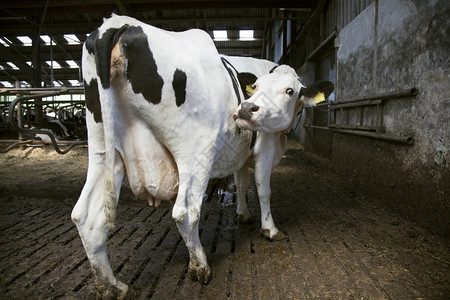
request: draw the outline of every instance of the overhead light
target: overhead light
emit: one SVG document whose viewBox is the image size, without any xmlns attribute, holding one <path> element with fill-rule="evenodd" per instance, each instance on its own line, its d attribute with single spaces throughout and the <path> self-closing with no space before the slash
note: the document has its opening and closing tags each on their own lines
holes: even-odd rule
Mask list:
<svg viewBox="0 0 450 300">
<path fill-rule="evenodd" d="M 6 37 L 2 37 L 1 39 L 0 37 L 0 42 L 3 46 L 8 47 L 13 43 L 8 39 Z"/>
<path fill-rule="evenodd" d="M 79 86 L 80 84 L 78 80 L 68 80 L 72 86 Z"/>
<path fill-rule="evenodd" d="M 213 39 L 216 40 L 226 40 L 228 39 L 227 30 L 213 30 Z"/>
<path fill-rule="evenodd" d="M 7 63 L 12 69 L 19 70 L 19 69 L 15 64 L 11 62 L 7 62 Z"/>
<path fill-rule="evenodd" d="M 77 63 L 73 60 L 67 60 L 65 61 L 69 66 L 71 68 L 78 68 L 78 67 Z"/>
<path fill-rule="evenodd" d="M 0 84 L 4 87 L 13 87 L 13 85 L 8 81 L 0 81 Z"/>
<path fill-rule="evenodd" d="M 51 44 L 51 40 L 53 40 L 47 35 L 41 35 L 40 37 L 45 43 L 45 45 L 49 45 Z"/>
<path fill-rule="evenodd" d="M 81 44 L 81 41 L 75 36 L 77 35 L 71 34 L 67 34 L 63 35 L 65 39 L 68 43 L 69 44 Z"/>
<path fill-rule="evenodd" d="M 53 61 L 53 69 L 58 69 L 62 68 L 60 64 L 56 61 Z M 50 66 L 52 66 L 52 61 L 46 61 L 46 63 Z"/>
<path fill-rule="evenodd" d="M 239 33 L 239 38 L 242 40 L 253 40 L 254 38 L 254 30 L 240 30 Z"/>
<path fill-rule="evenodd" d="M 31 46 L 32 44 L 32 40 L 27 36 L 17 36 L 17 40 L 18 38 L 22 43 L 25 46 Z"/>
<path fill-rule="evenodd" d="M 20 87 L 30 87 L 30 84 L 28 82 L 24 81 L 20 81 Z"/>
</svg>

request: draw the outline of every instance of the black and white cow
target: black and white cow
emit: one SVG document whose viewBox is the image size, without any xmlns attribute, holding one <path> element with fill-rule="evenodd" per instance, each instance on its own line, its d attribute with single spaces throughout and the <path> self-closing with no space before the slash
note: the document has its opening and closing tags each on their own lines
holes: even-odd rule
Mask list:
<svg viewBox="0 0 450 300">
<path fill-rule="evenodd" d="M 190 253 L 189 272 L 191 278 L 207 284 L 212 274 L 199 238 L 198 225 L 202 201 L 209 179 L 227 176 L 234 173 L 238 192 L 237 212 L 244 220 L 250 218 L 245 199 L 248 183 L 248 167 L 255 167 L 255 177 L 261 208 L 261 225 L 263 234 L 270 239 L 283 237 L 273 222 L 270 210 L 270 176 L 272 168 L 279 162 L 286 148 L 286 136 L 279 133 L 292 127 L 295 116 L 304 103 L 314 104 L 313 98 L 301 97 L 309 92 L 300 82 L 294 70 L 287 66 L 278 66 L 269 61 L 234 57 L 221 57 L 208 34 L 197 29 L 179 33 L 165 31 L 145 24 L 128 17 L 114 15 L 104 21 L 103 25 L 88 38 L 83 48 L 83 73 L 85 84 L 89 149 L 89 165 L 86 183 L 72 213 L 72 219 L 77 226 L 85 249 L 94 272 L 99 293 L 104 296 L 124 297 L 129 291 L 129 287 L 115 278 L 109 263 L 106 247 L 108 231 L 113 225 L 122 181 L 126 174 L 132 190 L 137 197 L 147 200 L 149 204 L 157 206 L 164 200 L 175 200 L 172 215 Z M 249 90 L 254 94 L 243 102 L 246 85 L 238 82 L 251 81 L 258 79 Z"/>
</svg>

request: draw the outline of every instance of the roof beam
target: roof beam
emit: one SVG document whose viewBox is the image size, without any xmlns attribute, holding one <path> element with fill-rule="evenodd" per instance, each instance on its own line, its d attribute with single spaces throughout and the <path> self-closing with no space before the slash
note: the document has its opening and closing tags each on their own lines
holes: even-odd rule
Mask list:
<svg viewBox="0 0 450 300">
<path fill-rule="evenodd" d="M 114 2 L 119 10 L 120 14 L 124 15 L 133 16 L 133 13 L 129 5 L 125 5 L 122 0 L 114 0 Z"/>
<path fill-rule="evenodd" d="M 222 9 L 231 8 L 235 9 L 244 8 L 264 8 L 309 9 L 313 8 L 317 5 L 317 0 L 245 0 L 241 1 L 237 0 L 223 0 L 219 1 L 201 0 L 192 1 L 182 0 L 170 0 L 166 1 L 158 0 L 149 1 L 143 0 L 128 0 L 126 4 L 119 0 L 114 0 L 114 4 L 108 1 L 86 1 L 81 5 L 74 5 L 74 1 L 61 1 L 51 1 L 48 6 L 46 14 L 49 15 L 60 14 L 64 14 L 71 11 L 75 11 L 79 13 L 100 12 L 113 12 L 116 6 L 121 11 L 133 13 L 138 12 L 156 10 L 187 9 Z M 26 1 L 0 1 L 0 17 L 9 17 L 32 16 L 43 15 L 44 9 L 41 1 L 30 0 Z"/>
<path fill-rule="evenodd" d="M 33 73 L 33 68 L 28 65 L 25 60 L 11 51 L 10 47 L 6 47 L 1 44 L 0 45 L 0 55 L 2 58 L 2 60 L 9 61 L 13 63 L 21 70 L 28 75 L 32 77 Z"/>
<path fill-rule="evenodd" d="M 174 18 L 170 19 L 164 18 L 140 19 L 145 23 L 153 25 L 166 25 L 182 23 L 195 22 L 201 23 L 207 25 L 203 27 L 210 27 L 209 23 L 218 23 L 223 22 L 227 24 L 234 22 L 238 23 L 243 21 L 250 22 L 269 22 L 285 20 L 296 21 L 303 23 L 310 19 L 309 14 L 310 13 L 297 17 L 263 17 L 265 16 L 257 17 L 222 17 L 214 18 L 213 16 L 205 18 L 194 19 L 190 18 Z M 73 30 L 69 33 L 79 34 L 92 32 L 97 27 L 101 25 L 102 20 L 98 20 L 97 22 L 93 21 L 94 22 L 58 23 L 46 24 L 45 29 L 54 33 L 66 33 L 64 28 L 70 28 Z M 14 28 L 2 27 L 0 24 L 0 35 L 2 36 L 27 34 L 31 28 L 37 27 L 33 24 L 17 24 Z"/>
</svg>

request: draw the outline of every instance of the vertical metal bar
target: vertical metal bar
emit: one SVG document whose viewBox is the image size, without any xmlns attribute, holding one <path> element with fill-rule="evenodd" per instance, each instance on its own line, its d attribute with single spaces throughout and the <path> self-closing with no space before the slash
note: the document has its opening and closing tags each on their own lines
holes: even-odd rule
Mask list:
<svg viewBox="0 0 450 300">
<path fill-rule="evenodd" d="M 268 32 L 267 34 L 268 28 L 268 23 L 269 13 L 269 9 L 266 9 L 265 12 L 264 28 L 263 33 L 263 39 L 261 53 L 261 58 L 264 59 L 264 58 L 268 59 L 267 55 L 266 54 L 266 48 L 267 38 Z"/>
<path fill-rule="evenodd" d="M 51 70 L 51 82 L 50 87 L 54 87 L 54 76 L 53 59 L 53 40 L 50 36 L 50 54 Z"/>
<path fill-rule="evenodd" d="M 381 106 L 382 105 L 378 104 L 376 106 L 376 128 L 377 126 L 376 132 L 379 133 L 383 130 L 380 129 L 382 128 L 381 117 Z"/>
<path fill-rule="evenodd" d="M 328 113 L 327 117 L 328 117 L 327 123 L 328 125 L 326 126 L 329 126 L 331 122 L 331 105 L 328 105 L 327 109 Z"/>
<path fill-rule="evenodd" d="M 362 126 L 363 125 L 362 118 L 362 106 L 358 106 L 356 107 L 357 113 L 357 118 L 358 122 L 357 120 L 358 123 L 357 124 L 358 126 Z"/>
<path fill-rule="evenodd" d="M 383 113 L 384 108 L 384 104 L 381 104 L 380 107 L 380 127 L 379 132 L 381 133 L 385 133 L 384 124 L 384 115 L 383 117 L 384 111 Z"/>
<path fill-rule="evenodd" d="M 336 125 L 337 121 L 336 117 L 337 119 L 337 113 L 335 109 L 333 109 L 333 114 L 334 118 L 332 119 L 334 119 L 334 123 L 332 124 Z"/>
<path fill-rule="evenodd" d="M 356 4 L 355 2 L 360 0 L 351 0 L 351 19 L 354 19 L 356 15 Z"/>
<path fill-rule="evenodd" d="M 17 123 L 19 128 L 23 128 L 22 111 L 21 103 L 19 102 L 17 105 Z M 18 134 L 19 140 L 24 140 L 23 135 L 21 131 L 19 131 L 19 136 Z M 17 89 L 21 88 L 20 87 L 20 81 L 16 81 L 15 84 Z M 22 95 L 18 93 L 17 95 L 16 93 L 16 97 L 20 97 Z M 15 116 L 11 115 L 8 117 L 12 118 Z"/>
<path fill-rule="evenodd" d="M 352 10 L 351 3 L 350 4 L 351 0 L 347 0 L 347 13 L 346 11 L 347 16 L 347 20 L 346 24 L 349 24 L 351 21 L 352 19 L 351 8 Z"/>
</svg>

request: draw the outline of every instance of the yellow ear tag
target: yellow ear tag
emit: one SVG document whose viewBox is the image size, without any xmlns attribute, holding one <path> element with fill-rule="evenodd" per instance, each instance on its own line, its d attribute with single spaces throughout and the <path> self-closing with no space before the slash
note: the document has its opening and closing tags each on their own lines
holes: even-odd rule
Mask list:
<svg viewBox="0 0 450 300">
<path fill-rule="evenodd" d="M 254 90 L 251 85 L 247 85 L 246 88 L 246 92 L 250 94 L 251 95 L 252 95 L 254 94 Z"/>
<path fill-rule="evenodd" d="M 322 102 L 326 100 L 324 94 L 320 92 L 319 92 L 315 95 L 314 99 L 316 103 L 317 104 Z"/>
</svg>

